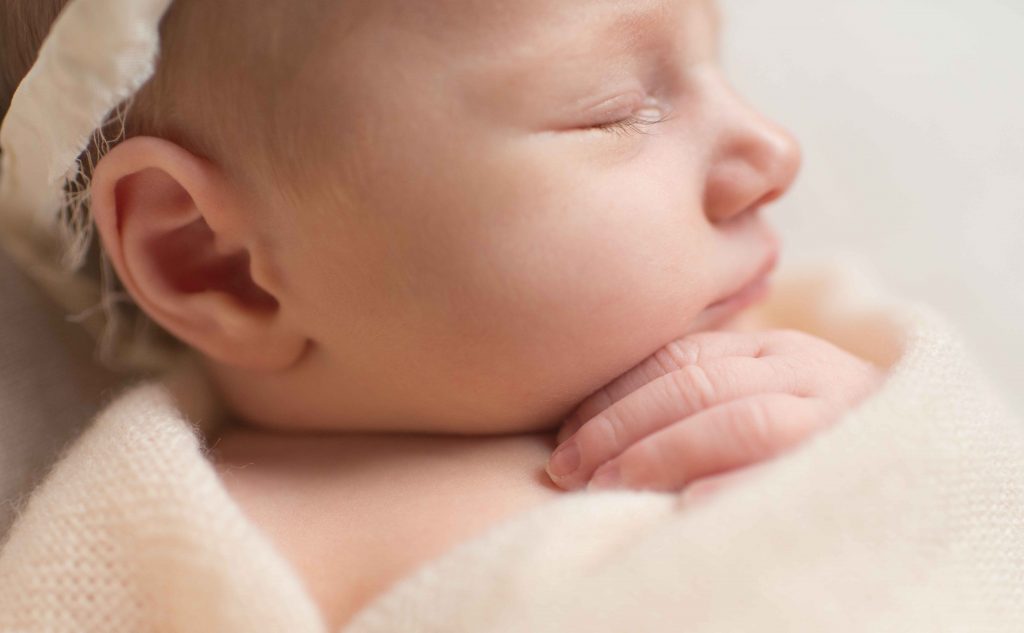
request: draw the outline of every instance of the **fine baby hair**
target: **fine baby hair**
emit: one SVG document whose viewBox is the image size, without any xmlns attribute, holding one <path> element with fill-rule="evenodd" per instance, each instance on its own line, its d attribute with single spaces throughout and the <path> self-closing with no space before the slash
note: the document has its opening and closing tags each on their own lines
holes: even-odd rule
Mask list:
<svg viewBox="0 0 1024 633">
<path fill-rule="evenodd" d="M 293 148 L 287 145 L 292 124 L 287 114 L 274 113 L 276 88 L 290 76 L 302 47 L 291 47 L 309 21 L 298 19 L 318 12 L 325 3 L 261 3 L 259 12 L 247 9 L 244 2 L 71 0 L 11 0 L 0 7 L 0 146 L 0 239 L 14 261 L 77 322 L 98 339 L 96 360 L 113 369 L 158 371 L 172 364 L 188 347 L 144 312 L 126 290 L 99 239 L 90 209 L 92 172 L 107 152 L 124 140 L 139 136 L 161 137 L 230 169 L 244 156 L 244 166 L 234 173 L 256 188 L 271 180 L 276 194 L 289 197 L 301 185 L 303 174 L 289 171 L 301 161 L 279 159 Z"/>
<path fill-rule="evenodd" d="M 88 210 L 90 173 L 99 157 L 124 137 L 127 113 L 134 93 L 152 76 L 159 47 L 159 21 L 170 4 L 170 0 L 59 0 L 46 2 L 12 3 L 5 9 L 4 40 L 11 49 L 4 56 L 12 66 L 34 54 L 34 34 L 42 33 L 54 13 L 62 9 L 39 51 L 38 58 L 11 96 L 0 133 L 2 160 L 0 171 L 0 238 L 15 261 L 67 311 L 99 339 L 98 360 L 113 368 L 159 369 L 179 347 L 140 311 L 121 288 L 96 239 Z M 8 34 L 27 24 L 29 37 L 8 38 Z M 7 67 L 4 72 L 9 84 L 12 69 Z"/>
</svg>

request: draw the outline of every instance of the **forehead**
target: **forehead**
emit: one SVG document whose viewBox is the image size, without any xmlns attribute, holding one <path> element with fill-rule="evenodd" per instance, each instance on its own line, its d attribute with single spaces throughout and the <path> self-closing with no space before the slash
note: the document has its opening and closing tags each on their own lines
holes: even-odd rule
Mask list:
<svg viewBox="0 0 1024 633">
<path fill-rule="evenodd" d="M 358 125 L 343 125 L 338 134 L 372 136 L 388 128 L 387 113 L 409 112 L 408 99 L 416 99 L 416 112 L 447 112 L 446 121 L 459 105 L 477 112 L 512 113 L 551 104 L 561 108 L 584 107 L 600 93 L 643 76 L 668 76 L 666 69 L 715 53 L 718 16 L 713 0 L 331 0 L 337 9 L 315 55 L 309 56 L 291 91 L 299 106 L 285 98 L 283 112 L 301 106 L 315 109 L 305 121 L 363 121 Z"/>
<path fill-rule="evenodd" d="M 714 24 L 718 23 L 718 14 L 713 0 L 421 0 L 411 2 L 404 0 L 366 0 L 373 5 L 378 17 L 386 20 L 389 25 L 430 40 L 449 49 L 473 50 L 488 49 L 511 56 L 541 52 L 542 42 L 565 42 L 575 36 L 588 36 L 609 46 L 637 45 L 656 32 L 681 25 L 686 15 L 701 12 L 711 17 Z"/>
</svg>

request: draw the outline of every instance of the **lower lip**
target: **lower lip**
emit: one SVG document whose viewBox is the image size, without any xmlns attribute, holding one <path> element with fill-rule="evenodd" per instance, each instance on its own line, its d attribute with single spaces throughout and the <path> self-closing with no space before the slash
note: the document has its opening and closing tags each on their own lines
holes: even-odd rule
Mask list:
<svg viewBox="0 0 1024 633">
<path fill-rule="evenodd" d="M 768 275 L 764 275 L 727 299 L 708 306 L 708 309 L 719 309 L 745 307 L 756 301 L 765 297 L 770 287 L 770 280 Z"/>
<path fill-rule="evenodd" d="M 733 294 L 715 303 L 708 305 L 701 314 L 706 323 L 706 327 L 718 327 L 746 308 L 767 298 L 771 290 L 771 276 L 777 267 L 780 255 L 779 237 L 774 233 L 768 233 L 768 257 L 762 265 L 756 278 Z"/>
<path fill-rule="evenodd" d="M 771 286 L 770 276 L 766 274 L 724 300 L 708 306 L 704 311 L 716 324 L 726 320 L 746 308 L 766 298 L 770 292 Z"/>
</svg>

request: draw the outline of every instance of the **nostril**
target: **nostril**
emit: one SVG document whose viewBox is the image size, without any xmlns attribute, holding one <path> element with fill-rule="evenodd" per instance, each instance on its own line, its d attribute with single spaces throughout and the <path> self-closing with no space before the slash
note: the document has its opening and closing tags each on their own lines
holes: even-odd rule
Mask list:
<svg viewBox="0 0 1024 633">
<path fill-rule="evenodd" d="M 763 196 L 734 216 L 728 221 L 734 221 L 743 219 L 753 215 L 763 207 L 783 196 L 785 189 L 774 189 Z"/>
<path fill-rule="evenodd" d="M 767 193 L 753 205 L 754 209 L 771 203 L 782 197 L 786 190 L 782 188 L 776 188 Z"/>
</svg>

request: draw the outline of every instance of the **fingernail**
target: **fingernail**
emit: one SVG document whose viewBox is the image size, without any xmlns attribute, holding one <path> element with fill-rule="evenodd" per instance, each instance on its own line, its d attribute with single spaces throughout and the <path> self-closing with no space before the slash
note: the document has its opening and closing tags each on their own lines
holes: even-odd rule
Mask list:
<svg viewBox="0 0 1024 633">
<path fill-rule="evenodd" d="M 618 465 L 611 465 L 599 469 L 593 476 L 587 486 L 587 490 L 598 489 L 611 489 L 620 487 L 622 480 L 621 473 Z"/>
<path fill-rule="evenodd" d="M 560 478 L 570 475 L 579 467 L 581 461 L 580 452 L 577 443 L 573 441 L 559 447 L 553 454 L 549 461 L 547 469 L 548 473 L 553 477 Z"/>
</svg>

